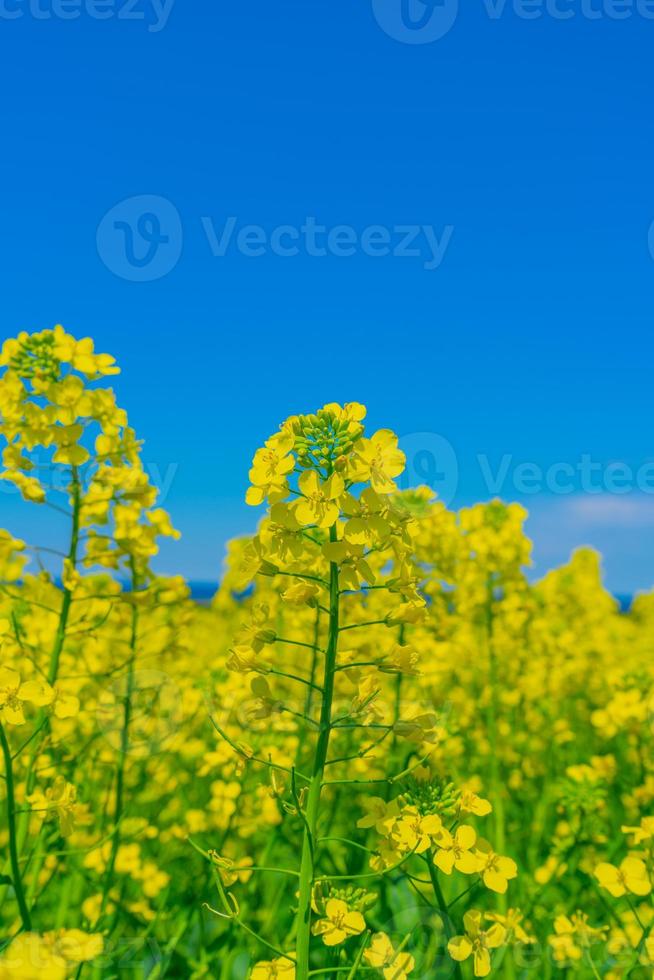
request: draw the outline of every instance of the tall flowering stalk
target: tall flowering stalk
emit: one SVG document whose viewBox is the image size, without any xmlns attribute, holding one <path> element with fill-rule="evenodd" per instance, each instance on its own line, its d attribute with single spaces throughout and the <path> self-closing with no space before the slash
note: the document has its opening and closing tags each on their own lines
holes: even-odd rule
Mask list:
<svg viewBox="0 0 654 980">
<path fill-rule="evenodd" d="M 246 574 L 283 575 L 295 580 L 282 594 L 289 606 L 307 604 L 323 611 L 326 621 L 323 647 L 313 642 L 313 660 L 309 676 L 296 678 L 316 697 L 318 718 L 302 713 L 304 724 L 315 732 L 312 746 L 301 754 L 309 773 L 292 770 L 292 790 L 303 825 L 295 946 L 297 975 L 304 978 L 309 974 L 312 921 L 312 901 L 316 881 L 320 822 L 324 816 L 323 795 L 333 730 L 356 724 L 353 713 L 334 718 L 334 698 L 338 664 L 339 640 L 343 631 L 366 625 L 358 622 L 342 625 L 343 594 L 358 592 L 363 584 L 374 585 L 376 577 L 369 563 L 369 553 L 394 546 L 398 562 L 408 550 L 401 543 L 402 514 L 394 515 L 387 498 L 396 489 L 393 478 L 403 471 L 404 458 L 392 433 L 384 429 L 366 440 L 362 423 L 366 409 L 356 403 L 342 407 L 332 403 L 314 415 L 291 418 L 256 452 L 250 474 L 251 486 L 245 499 L 254 506 L 267 500 L 271 506 L 270 517 L 242 559 Z M 236 644 L 232 665 L 237 671 L 249 668 L 266 674 L 267 667 L 253 663 L 246 644 Z M 272 633 L 263 640 L 285 642 Z M 361 489 L 358 497 L 351 492 L 356 485 Z"/>
<path fill-rule="evenodd" d="M 120 825 L 124 806 L 124 772 L 130 748 L 130 722 L 139 606 L 148 606 L 148 587 L 155 581 L 148 563 L 158 549 L 158 535 L 177 536 L 165 511 L 155 507 L 157 492 L 148 479 L 140 458 L 140 447 L 111 389 L 102 385 L 103 378 L 119 373 L 112 356 L 96 353 L 91 339 L 77 340 L 60 326 L 35 334 L 23 334 L 4 343 L 0 360 L 0 435 L 4 441 L 0 478 L 15 487 L 26 501 L 51 509 L 68 520 L 69 538 L 62 552 L 13 542 L 15 558 L 0 584 L 1 593 L 10 605 L 10 617 L 0 632 L 0 735 L 7 790 L 7 824 L 11 873 L 9 878 L 24 930 L 29 933 L 39 918 L 39 888 L 54 840 L 43 828 L 55 817 L 62 837 L 72 836 L 80 811 L 76 784 L 63 774 L 71 768 L 63 735 L 78 723 L 86 728 L 92 744 L 98 737 L 81 713 L 82 695 L 88 696 L 103 675 L 101 669 L 80 674 L 79 657 L 86 641 L 92 650 L 97 643 L 93 635 L 108 622 L 116 625 L 130 612 L 129 660 L 113 788 L 109 788 L 107 808 L 114 818 L 107 837 L 108 850 L 99 915 L 86 915 L 89 923 L 99 925 L 114 878 L 114 865 L 121 841 Z M 39 957 L 45 970 L 57 955 L 34 934 L 35 949 L 23 953 Z M 42 568 L 37 578 L 29 576 L 17 587 L 31 551 Z M 119 583 L 105 572 L 129 577 L 131 593 L 124 600 Z M 46 556 L 62 581 L 59 587 L 43 564 Z M 83 576 L 84 569 L 96 569 L 96 575 Z M 17 772 L 20 778 L 20 800 L 17 791 Z M 89 947 L 97 954 L 97 942 Z"/>
<path fill-rule="evenodd" d="M 295 923 L 286 939 L 276 944 L 250 927 L 229 887 L 245 868 L 215 851 L 204 852 L 213 864 L 224 917 L 232 920 L 276 955 L 254 966 L 254 980 L 290 974 L 304 980 L 329 965 L 354 972 L 365 964 L 401 977 L 413 970 L 413 956 L 393 946 L 386 933 L 371 934 L 366 921 L 379 899 L 367 886 L 416 860 L 427 866 L 433 899 L 423 901 L 438 908 L 454 960 L 471 955 L 474 945 L 455 931 L 440 878 L 456 868 L 463 873 L 482 874 L 484 862 L 492 869 L 487 878 L 501 891 L 515 874 L 513 863 L 497 854 L 468 827 L 456 829 L 463 813 L 488 813 L 491 807 L 471 796 L 470 803 L 446 781 L 432 778 L 426 765 L 438 737 L 439 715 L 412 696 L 403 702 L 401 678 L 418 674 L 418 655 L 407 638 L 427 620 L 427 605 L 419 587 L 425 573 L 414 558 L 416 536 L 429 493 L 398 492 L 395 481 L 406 463 L 395 435 L 387 429 L 365 437 L 363 405 L 346 405 L 329 404 L 313 415 L 292 417 L 255 453 L 246 500 L 254 506 L 267 501 L 271 509 L 254 538 L 233 555 L 231 587 L 242 588 L 257 577 L 252 617 L 237 633 L 227 667 L 246 680 L 255 699 L 248 716 L 267 721 L 264 745 L 250 745 L 214 718 L 215 726 L 251 769 L 268 768 L 275 798 L 301 828 L 302 840 L 298 868 L 250 863 L 251 870 L 297 878 Z M 367 845 L 341 830 L 340 805 L 353 792 L 368 800 L 356 826 L 382 835 Z M 485 965 L 488 950 L 504 941 L 505 929 L 500 924 L 482 930 L 474 948 Z M 301 738 L 289 765 L 284 745 L 293 731 Z M 334 872 L 334 848 L 347 854 L 344 869 Z M 280 745 L 273 755 L 269 747 L 277 726 Z M 310 699 L 295 694 L 297 684 L 309 688 Z M 361 867 L 361 856 L 368 855 L 368 869 Z M 384 797 L 368 795 L 379 786 Z"/>
</svg>

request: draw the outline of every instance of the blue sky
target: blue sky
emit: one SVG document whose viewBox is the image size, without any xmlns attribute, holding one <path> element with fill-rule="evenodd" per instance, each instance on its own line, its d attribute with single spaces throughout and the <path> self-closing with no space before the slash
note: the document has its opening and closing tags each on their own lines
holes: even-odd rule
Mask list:
<svg viewBox="0 0 654 980">
<path fill-rule="evenodd" d="M 2 159 L 3 336 L 61 323 L 117 357 L 124 371 L 115 386 L 146 446 L 145 459 L 169 486 L 165 502 L 185 538 L 162 553 L 159 567 L 195 578 L 216 579 L 226 538 L 253 529 L 257 516 L 242 503 L 251 453 L 285 416 L 335 400 L 364 401 L 373 426 L 389 426 L 405 437 L 413 477 L 429 477 L 455 507 L 499 493 L 529 506 L 537 573 L 560 561 L 579 543 L 602 548 L 610 587 L 626 592 L 654 585 L 654 485 L 651 396 L 654 189 L 651 49 L 654 38 L 654 4 L 645 0 L 506 0 L 437 0 L 433 9 L 416 0 L 287 0 L 193 4 L 179 0 L 1 0 L 4 153 Z M 53 534 L 44 517 L 2 494 L 0 522 L 33 540 Z M 311 244 L 306 220 L 324 228 Z"/>
</svg>

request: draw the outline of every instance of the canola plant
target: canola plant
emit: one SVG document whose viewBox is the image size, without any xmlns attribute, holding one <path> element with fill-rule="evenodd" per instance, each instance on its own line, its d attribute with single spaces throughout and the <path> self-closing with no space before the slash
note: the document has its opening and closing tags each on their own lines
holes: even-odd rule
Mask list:
<svg viewBox="0 0 654 980">
<path fill-rule="evenodd" d="M 362 404 L 333 405 L 287 419 L 254 454 L 245 501 L 261 511 L 256 535 L 230 542 L 221 584 L 209 608 L 197 606 L 182 577 L 162 578 L 151 569 L 161 537 L 179 537 L 142 463 L 142 445 L 106 380 L 119 372 L 113 359 L 59 327 L 5 341 L 0 358 L 0 432 L 5 486 L 58 521 L 62 548 L 50 550 L 0 529 L 0 978 L 210 978 L 259 980 L 453 978 L 651 978 L 654 974 L 654 754 L 654 598 L 643 594 L 625 615 L 602 586 L 598 556 L 585 549 L 534 585 L 526 576 L 531 549 L 522 507 L 497 501 L 451 512 L 427 488 L 397 489 L 406 462 L 391 429 L 367 432 Z"/>
</svg>

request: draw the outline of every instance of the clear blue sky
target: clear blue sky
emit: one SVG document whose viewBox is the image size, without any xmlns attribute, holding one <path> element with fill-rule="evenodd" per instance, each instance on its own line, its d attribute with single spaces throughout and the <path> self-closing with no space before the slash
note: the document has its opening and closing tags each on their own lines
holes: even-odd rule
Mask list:
<svg viewBox="0 0 654 980">
<path fill-rule="evenodd" d="M 335 400 L 365 401 L 373 425 L 390 426 L 406 437 L 415 471 L 433 472 L 456 506 L 492 495 L 487 476 L 510 458 L 500 495 L 529 505 L 539 573 L 583 542 L 603 548 L 610 587 L 628 592 L 654 585 L 654 493 L 606 493 L 605 468 L 599 474 L 601 494 L 587 493 L 576 474 L 566 495 L 552 492 L 543 476 L 555 464 L 626 462 L 653 489 L 652 396 L 654 262 L 647 241 L 654 214 L 653 21 L 626 0 L 558 0 L 574 16 L 525 19 L 511 1 L 465 0 L 449 32 L 432 42 L 414 26 L 423 14 L 427 32 L 455 10 L 453 0 L 443 0 L 431 11 L 418 0 L 408 0 L 413 30 L 402 19 L 401 0 L 176 1 L 166 22 L 154 0 L 94 0 L 1 0 L 4 153 L 2 159 L 3 336 L 61 323 L 117 357 L 124 371 L 115 386 L 146 446 L 145 460 L 174 477 L 165 502 L 185 538 L 162 554 L 161 568 L 208 580 L 218 576 L 226 538 L 253 529 L 257 517 L 242 501 L 251 453 L 285 416 Z M 309 216 L 330 230 L 344 224 L 357 239 L 353 255 L 311 255 L 301 237 L 297 256 L 276 255 L 269 238 L 282 225 L 299 230 Z M 395 250 L 404 225 L 427 227 L 446 248 L 436 269 L 423 232 L 415 240 L 421 256 L 373 255 L 360 236 L 377 225 Z M 207 228 L 219 239 L 228 218 L 264 229 L 263 256 L 251 257 L 231 241 L 225 256 L 213 255 Z M 33 538 L 47 536 L 44 517 L 2 494 L 0 522 Z M 527 495 L 514 467 L 525 462 L 541 467 L 543 488 Z"/>
</svg>

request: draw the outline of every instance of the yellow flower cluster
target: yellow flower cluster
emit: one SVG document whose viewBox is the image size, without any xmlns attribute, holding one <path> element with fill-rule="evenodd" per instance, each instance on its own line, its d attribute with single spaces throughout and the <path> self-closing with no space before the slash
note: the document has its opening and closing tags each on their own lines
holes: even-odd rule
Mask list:
<svg viewBox="0 0 654 980">
<path fill-rule="evenodd" d="M 0 359 L 0 428 L 4 480 L 30 503 L 50 507 L 63 532 L 57 555 L 0 529 L 0 979 L 249 976 L 255 980 L 304 980 L 311 975 L 433 977 L 649 977 L 654 972 L 654 657 L 654 598 L 642 595 L 626 615 L 602 586 L 598 556 L 584 549 L 536 583 L 527 577 L 531 548 L 521 506 L 495 501 L 451 512 L 426 489 L 398 490 L 405 459 L 391 430 L 366 431 L 362 404 L 332 405 L 289 419 L 254 453 L 246 502 L 266 507 L 254 536 L 230 542 L 222 582 L 210 606 L 194 604 L 182 578 L 159 578 L 150 567 L 161 537 L 178 536 L 142 465 L 140 444 L 106 379 L 117 372 L 113 359 L 59 328 L 6 341 Z"/>
</svg>

